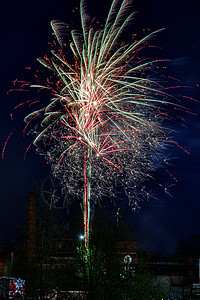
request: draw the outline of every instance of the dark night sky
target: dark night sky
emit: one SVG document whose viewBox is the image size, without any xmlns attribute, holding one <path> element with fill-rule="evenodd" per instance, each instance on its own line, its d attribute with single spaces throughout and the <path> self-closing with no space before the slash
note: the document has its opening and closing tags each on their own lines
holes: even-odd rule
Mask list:
<svg viewBox="0 0 200 300">
<path fill-rule="evenodd" d="M 10 0 L 1 4 L 1 34 L 0 63 L 1 67 L 0 78 L 1 116 L 0 120 L 1 150 L 5 141 L 12 130 L 16 129 L 7 145 L 4 160 L 0 161 L 1 188 L 0 193 L 1 204 L 0 217 L 0 241 L 7 242 L 17 238 L 16 224 L 21 222 L 27 202 L 28 192 L 32 191 L 36 183 L 41 183 L 47 175 L 49 170 L 45 163 L 40 157 L 35 155 L 33 148 L 24 160 L 23 156 L 30 139 L 23 138 L 21 131 L 23 124 L 20 120 L 20 113 L 15 122 L 11 121 L 9 115 L 13 107 L 20 103 L 21 97 L 17 92 L 7 94 L 7 91 L 12 88 L 12 81 L 18 78 L 26 78 L 25 66 L 35 66 L 36 58 L 45 54 L 47 44 L 51 37 L 51 29 L 49 23 L 51 19 L 58 19 L 70 24 L 72 10 L 78 2 L 74 0 L 40 1 L 31 1 L 23 2 Z M 144 240 L 144 248 L 151 250 L 159 251 L 166 255 L 173 252 L 178 240 L 186 239 L 191 235 L 200 233 L 200 205 L 199 201 L 200 183 L 200 121 L 199 117 L 200 109 L 200 104 L 186 103 L 198 116 L 188 117 L 188 128 L 180 128 L 174 139 L 192 154 L 188 155 L 182 150 L 171 150 L 177 158 L 173 160 L 174 167 L 172 171 L 178 182 L 171 190 L 173 197 L 159 198 L 143 205 L 140 214 L 129 214 L 129 219 L 135 227 L 137 239 Z M 165 1 L 155 0 L 135 0 L 132 8 L 138 12 L 135 21 L 131 26 L 132 31 L 147 28 L 156 29 L 165 27 L 167 29 L 158 36 L 155 41 L 162 47 L 162 52 L 165 57 L 172 59 L 169 69 L 169 75 L 180 79 L 182 84 L 190 87 L 182 89 L 181 94 L 199 99 L 200 71 L 200 41 L 199 37 L 200 23 L 199 13 L 200 9 L 200 1 L 172 0 Z M 90 1 L 88 3 L 91 16 L 106 16 L 106 12 L 112 0 Z"/>
</svg>

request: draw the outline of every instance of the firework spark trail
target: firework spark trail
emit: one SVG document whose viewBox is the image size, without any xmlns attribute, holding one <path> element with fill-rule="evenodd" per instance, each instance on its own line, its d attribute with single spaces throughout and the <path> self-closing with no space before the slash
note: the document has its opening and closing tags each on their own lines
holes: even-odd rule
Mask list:
<svg viewBox="0 0 200 300">
<path fill-rule="evenodd" d="M 12 130 L 12 131 L 7 138 L 4 144 L 2 152 L 2 159 L 4 159 L 5 150 L 8 142 L 15 130 L 16 129 Z"/>
<path fill-rule="evenodd" d="M 73 64 L 66 60 L 67 49 L 65 38 L 66 24 L 53 20 L 51 24 L 54 33 L 61 48 L 57 51 L 53 50 L 51 56 L 46 56 L 37 60 L 52 72 L 51 79 L 47 78 L 45 85 L 32 85 L 32 87 L 50 90 L 53 97 L 45 108 L 41 108 L 28 115 L 25 120 L 28 124 L 39 115 L 42 120 L 33 131 L 36 136 L 34 143 L 37 148 L 38 153 L 45 155 L 46 160 L 51 166 L 53 175 L 60 180 L 63 193 L 83 198 L 85 244 L 86 248 L 89 238 L 90 216 L 90 201 L 99 202 L 105 195 L 112 197 L 119 186 L 123 188 L 133 210 L 139 207 L 138 203 L 141 199 L 149 197 L 149 193 L 145 192 L 144 183 L 151 175 L 154 163 L 164 160 L 162 152 L 171 141 L 168 137 L 168 131 L 161 124 L 166 115 L 165 106 L 171 103 L 165 89 L 141 72 L 147 70 L 149 66 L 159 61 L 137 60 L 136 56 L 140 50 L 147 46 L 150 38 L 161 30 L 151 33 L 140 40 L 128 45 L 121 45 L 118 40 L 126 26 L 132 19 L 134 14 L 129 12 L 131 0 L 113 0 L 104 28 L 95 31 L 86 11 L 85 0 L 81 0 L 81 6 L 82 34 L 75 30 L 71 30 L 72 40 L 70 47 L 72 54 Z"/>
</svg>

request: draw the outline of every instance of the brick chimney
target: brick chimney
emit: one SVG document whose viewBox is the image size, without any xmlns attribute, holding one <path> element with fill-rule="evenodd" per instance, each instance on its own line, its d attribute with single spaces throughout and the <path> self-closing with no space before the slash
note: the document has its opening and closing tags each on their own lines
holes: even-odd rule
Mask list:
<svg viewBox="0 0 200 300">
<path fill-rule="evenodd" d="M 27 257 L 28 261 L 32 262 L 34 259 L 36 252 L 36 196 L 34 192 L 30 192 L 29 194 L 28 207 L 27 226 Z"/>
</svg>

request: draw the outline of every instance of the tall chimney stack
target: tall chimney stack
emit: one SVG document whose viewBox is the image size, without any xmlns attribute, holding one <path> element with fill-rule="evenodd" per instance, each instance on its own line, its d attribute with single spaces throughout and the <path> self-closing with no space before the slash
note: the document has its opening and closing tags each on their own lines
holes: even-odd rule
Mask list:
<svg viewBox="0 0 200 300">
<path fill-rule="evenodd" d="M 28 261 L 32 262 L 34 259 L 36 252 L 36 196 L 34 192 L 30 192 L 29 194 L 28 207 L 27 226 L 27 257 Z"/>
</svg>

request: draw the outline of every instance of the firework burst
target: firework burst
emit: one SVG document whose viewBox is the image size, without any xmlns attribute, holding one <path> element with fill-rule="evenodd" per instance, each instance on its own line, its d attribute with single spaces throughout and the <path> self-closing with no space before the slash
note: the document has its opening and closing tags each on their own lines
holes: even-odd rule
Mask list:
<svg viewBox="0 0 200 300">
<path fill-rule="evenodd" d="M 90 215 L 90 201 L 98 202 L 105 196 L 113 198 L 116 193 L 118 187 L 122 187 L 132 209 L 137 210 L 139 201 L 149 196 L 144 187 L 144 182 L 151 176 L 154 164 L 163 160 L 162 153 L 169 141 L 167 129 L 163 127 L 162 122 L 166 114 L 164 109 L 168 103 L 168 98 L 161 86 L 143 73 L 146 69 L 157 61 L 137 60 L 138 52 L 146 46 L 148 41 L 155 31 L 142 39 L 126 45 L 120 42 L 120 37 L 126 26 L 133 19 L 133 13 L 129 14 L 130 6 L 130 0 L 114 0 L 111 7 L 103 29 L 97 30 L 93 28 L 87 13 L 85 1 L 82 0 L 80 8 L 82 25 L 82 33 L 75 30 L 71 31 L 72 40 L 70 44 L 71 58 L 66 59 L 69 54 L 66 50 L 66 24 L 53 20 L 51 26 L 61 49 L 51 51 L 51 55 L 37 60 L 53 73 L 47 79 L 45 84 L 32 86 L 41 89 L 48 89 L 53 96 L 47 106 L 34 111 L 25 118 L 27 124 L 39 117 L 41 121 L 33 130 L 36 135 L 34 142 L 38 152 L 44 155 L 52 170 L 54 177 L 60 181 L 63 193 L 83 198 L 83 208 L 85 241 L 86 249 L 89 237 Z"/>
</svg>

